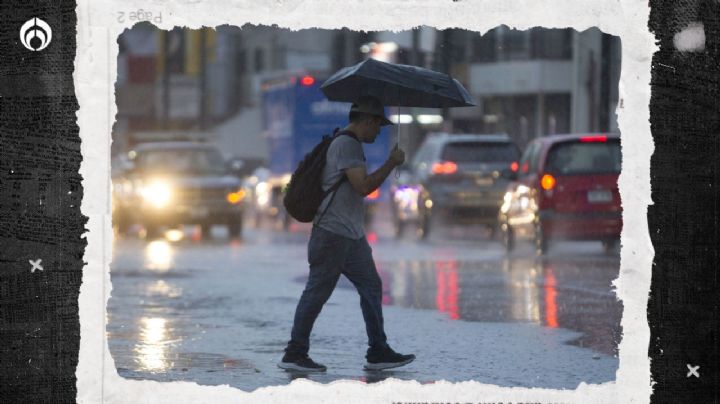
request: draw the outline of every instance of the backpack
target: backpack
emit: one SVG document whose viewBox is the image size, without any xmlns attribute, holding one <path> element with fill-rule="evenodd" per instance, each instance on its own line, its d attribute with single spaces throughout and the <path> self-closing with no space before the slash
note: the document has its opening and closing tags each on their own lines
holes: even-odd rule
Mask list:
<svg viewBox="0 0 720 404">
<path fill-rule="evenodd" d="M 357 140 L 353 133 L 345 131 L 341 132 L 336 127 L 332 136 L 324 135 L 321 140 L 302 160 L 292 175 L 290 181 L 285 190 L 285 194 L 283 198 L 283 204 L 288 214 L 298 221 L 305 223 L 312 222 L 322 202 L 328 194 L 334 193 L 323 214 L 331 204 L 337 190 L 347 178 L 345 175 L 327 191 L 323 191 L 322 184 L 323 170 L 326 164 L 327 152 L 333 140 L 343 135 L 351 136 Z"/>
</svg>

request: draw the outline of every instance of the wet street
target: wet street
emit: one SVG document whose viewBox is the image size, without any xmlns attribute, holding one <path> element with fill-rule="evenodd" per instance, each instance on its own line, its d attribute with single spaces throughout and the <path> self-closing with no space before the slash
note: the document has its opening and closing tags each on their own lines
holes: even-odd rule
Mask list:
<svg viewBox="0 0 720 404">
<path fill-rule="evenodd" d="M 307 278 L 306 246 L 310 228 L 305 225 L 293 225 L 288 233 L 268 227 L 258 229 L 246 226 L 242 240 L 228 240 L 224 227 L 215 228 L 212 240 L 200 240 L 199 230 L 191 227 L 162 239 L 148 241 L 133 235 L 115 241 L 111 266 L 112 296 L 109 302 L 107 330 L 110 350 L 119 373 L 122 377 L 163 381 L 192 381 L 205 385 L 227 384 L 248 391 L 261 387 L 285 384 L 300 376 L 322 383 L 343 379 L 377 382 L 390 377 L 427 383 L 443 380 L 455 382 L 473 380 L 496 385 L 574 389 L 580 383 L 602 383 L 615 380 L 622 308 L 611 288 L 620 268 L 618 255 L 605 255 L 599 243 L 558 243 L 545 258 L 536 259 L 530 245 L 520 245 L 512 256 L 506 257 L 499 241 L 488 240 L 483 228 L 452 226 L 439 229 L 426 241 L 417 241 L 411 231 L 398 241 L 393 237 L 389 219 L 380 215 L 367 233 L 383 283 L 385 324 L 390 345 L 399 352 L 417 354 L 416 362 L 393 371 L 363 372 L 366 336 L 357 293 L 344 277 L 317 320 L 311 339 L 311 358 L 328 366 L 328 373 L 307 375 L 286 372 L 276 367 L 290 333 L 294 310 Z"/>
</svg>

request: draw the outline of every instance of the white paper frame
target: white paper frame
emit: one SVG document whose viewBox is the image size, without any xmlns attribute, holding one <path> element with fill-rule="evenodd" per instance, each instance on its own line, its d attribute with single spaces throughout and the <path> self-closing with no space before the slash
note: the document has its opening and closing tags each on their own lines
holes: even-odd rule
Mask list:
<svg viewBox="0 0 720 404">
<path fill-rule="evenodd" d="M 81 342 L 77 372 L 78 402 L 83 403 L 197 403 L 201 402 L 266 403 L 274 402 L 327 403 L 455 402 L 468 403 L 493 402 L 558 402 L 569 403 L 648 402 L 651 391 L 650 362 L 648 355 L 649 333 L 646 311 L 650 283 L 653 252 L 647 228 L 647 206 L 651 203 L 649 173 L 653 145 L 649 123 L 651 56 L 656 49 L 654 38 L 647 28 L 649 9 L 647 2 L 626 0 L 458 0 L 351 0 L 347 1 L 297 0 L 250 1 L 244 0 L 204 0 L 148 1 L 78 0 L 77 49 L 74 78 L 80 109 L 78 113 L 83 159 L 80 171 L 85 194 L 81 211 L 89 217 L 84 271 L 80 297 Z M 258 389 L 251 393 L 227 386 L 202 386 L 189 382 L 163 382 L 128 380 L 119 376 L 109 351 L 105 333 L 106 307 L 111 292 L 110 269 L 112 234 L 110 214 L 110 135 L 117 110 L 114 98 L 114 84 L 117 74 L 117 37 L 134 23 L 126 19 L 124 23 L 118 22 L 118 12 L 162 13 L 161 29 L 183 26 L 195 29 L 205 26 L 262 24 L 294 29 L 309 28 L 368 30 L 406 30 L 418 25 L 429 25 L 440 29 L 458 27 L 483 33 L 501 24 L 520 29 L 542 26 L 548 28 L 570 27 L 580 31 L 595 26 L 605 33 L 620 36 L 622 43 L 622 67 L 617 114 L 623 147 L 623 167 L 619 182 L 624 214 L 620 274 L 614 285 L 624 308 L 622 320 L 623 337 L 619 350 L 619 365 L 616 381 L 597 385 L 582 384 L 575 390 L 504 388 L 471 381 L 458 383 L 442 382 L 426 385 L 411 381 L 389 380 L 374 384 L 364 384 L 358 381 L 338 381 L 325 385 L 301 379 L 288 385 Z"/>
</svg>

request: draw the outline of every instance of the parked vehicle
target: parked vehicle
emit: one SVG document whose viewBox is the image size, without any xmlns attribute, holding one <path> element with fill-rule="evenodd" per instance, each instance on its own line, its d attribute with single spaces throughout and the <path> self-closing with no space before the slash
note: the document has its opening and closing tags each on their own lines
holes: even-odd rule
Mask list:
<svg viewBox="0 0 720 404">
<path fill-rule="evenodd" d="M 520 162 L 520 168 L 518 174 L 504 173 L 509 177 L 516 177 L 517 181 L 512 184 L 505 195 L 499 218 L 507 251 L 512 251 L 518 239 L 533 240 L 538 254 L 546 253 L 551 242 L 557 240 L 600 240 L 607 251 L 613 251 L 618 245 L 622 226 L 621 205 L 617 182 L 621 167 L 620 136 L 613 134 L 596 135 L 557 135 L 539 138 L 530 143 Z"/>
<path fill-rule="evenodd" d="M 393 188 L 393 214 L 396 234 L 400 236 L 408 223 L 416 222 L 422 230 L 421 234 L 423 238 L 428 236 L 437 218 L 443 218 L 446 222 L 479 223 L 488 226 L 492 235 L 497 227 L 498 212 L 509 180 L 501 175 L 502 170 L 517 169 L 520 152 L 517 147 L 507 135 L 447 134 L 428 135 L 419 149 L 408 170 L 402 173 Z"/>
<path fill-rule="evenodd" d="M 217 148 L 210 144 L 191 142 L 153 142 L 139 145 L 129 153 L 131 165 L 113 181 L 113 221 L 119 232 L 126 232 L 131 224 L 141 224 L 145 229 L 148 238 L 157 236 L 161 227 L 188 224 L 200 224 L 204 238 L 209 235 L 212 224 L 227 225 L 230 237 L 238 237 L 241 233 L 245 194 L 240 179 L 234 175 L 232 166 L 226 163 Z"/>
<path fill-rule="evenodd" d="M 255 210 L 278 220 L 287 228 L 291 220 L 290 216 L 285 212 L 282 202 L 282 190 L 288 184 L 292 173 L 306 154 L 320 141 L 322 136 L 332 134 L 335 128 L 344 127 L 347 123 L 350 104 L 328 101 L 319 89 L 322 83 L 320 78 L 308 75 L 294 75 L 263 83 L 262 102 L 264 126 L 269 144 L 269 165 L 270 175 L 268 179 L 257 184 L 261 189 L 258 194 L 267 196 L 262 199 L 267 204 Z M 371 172 L 381 166 L 387 157 L 391 146 L 387 128 L 383 129 L 374 144 L 363 144 L 368 172 Z M 383 186 L 378 191 L 366 197 L 366 222 L 371 220 L 377 203 L 387 198 L 388 186 Z"/>
</svg>

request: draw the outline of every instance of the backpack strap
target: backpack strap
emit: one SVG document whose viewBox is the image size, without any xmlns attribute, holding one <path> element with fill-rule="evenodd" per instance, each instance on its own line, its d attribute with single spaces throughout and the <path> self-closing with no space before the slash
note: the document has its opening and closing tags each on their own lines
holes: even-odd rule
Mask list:
<svg viewBox="0 0 720 404">
<path fill-rule="evenodd" d="M 326 192 L 325 197 L 331 192 L 332 192 L 332 194 L 331 198 L 323 211 L 318 219 L 316 223 L 320 223 L 320 221 L 331 205 L 334 198 L 337 193 L 337 191 L 342 183 L 347 179 L 347 177 L 343 175 L 343 177 L 338 181 Z"/>
<path fill-rule="evenodd" d="M 329 189 L 325 193 L 323 200 L 332 192 L 332 197 L 319 217 L 316 223 L 320 223 L 320 221 L 331 205 L 338 190 L 342 183 L 347 180 L 347 176 L 343 173 L 342 177 Z M 333 132 L 333 140 L 338 137 L 344 135 L 349 136 L 359 142 L 355 134 L 349 131 L 340 131 L 340 129 L 336 127 Z"/>
</svg>

